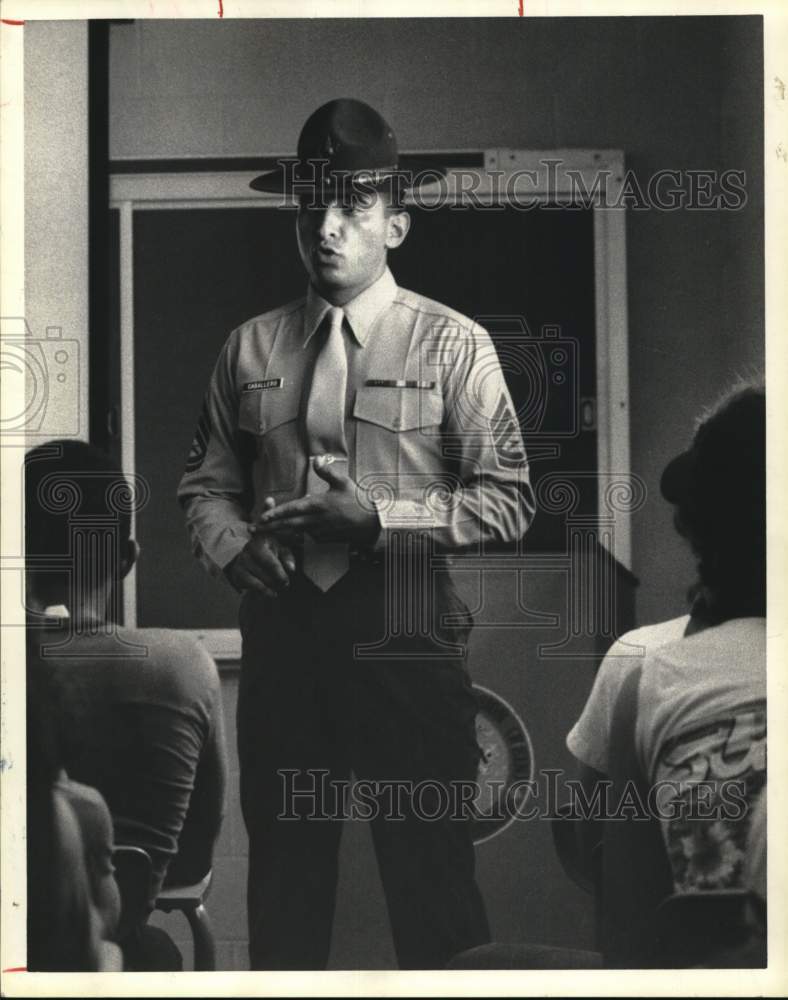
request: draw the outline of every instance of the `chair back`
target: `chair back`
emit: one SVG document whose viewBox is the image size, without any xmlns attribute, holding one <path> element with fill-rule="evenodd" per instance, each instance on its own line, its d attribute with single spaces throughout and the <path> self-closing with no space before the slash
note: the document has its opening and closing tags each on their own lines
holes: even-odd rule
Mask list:
<svg viewBox="0 0 788 1000">
<path fill-rule="evenodd" d="M 152 862 L 148 853 L 141 847 L 129 845 L 116 845 L 113 854 L 113 862 L 115 869 L 115 875 L 121 898 L 121 914 L 118 929 L 117 940 L 122 943 L 134 929 L 145 923 L 151 910 L 150 899 L 150 891 L 152 875 Z"/>
<path fill-rule="evenodd" d="M 601 841 L 585 852 L 581 849 L 578 827 L 589 820 L 574 815 L 572 803 L 563 803 L 556 808 L 555 814 L 551 818 L 551 829 L 554 848 L 564 872 L 575 885 L 585 892 L 595 894 L 599 891 L 601 879 Z"/>
</svg>

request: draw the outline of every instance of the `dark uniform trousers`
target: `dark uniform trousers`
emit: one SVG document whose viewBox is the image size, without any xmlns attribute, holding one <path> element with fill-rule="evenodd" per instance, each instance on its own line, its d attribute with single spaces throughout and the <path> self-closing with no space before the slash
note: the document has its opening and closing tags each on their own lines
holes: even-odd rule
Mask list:
<svg viewBox="0 0 788 1000">
<path fill-rule="evenodd" d="M 249 838 L 248 902 L 250 962 L 253 969 L 323 969 L 327 965 L 335 903 L 343 804 L 329 782 L 349 780 L 351 769 L 358 779 L 381 783 L 380 813 L 369 819 L 400 968 L 443 968 L 453 955 L 490 940 L 487 918 L 474 875 L 474 853 L 470 820 L 460 818 L 450 797 L 452 783 L 476 780 L 479 755 L 475 732 L 476 701 L 461 657 L 433 658 L 448 643 L 465 643 L 471 620 L 447 573 L 437 574 L 430 594 L 417 600 L 434 628 L 419 628 L 406 594 L 387 602 L 384 566 L 355 562 L 346 576 L 325 594 L 300 575 L 279 599 L 266 599 L 248 592 L 241 605 L 243 655 L 238 707 L 238 739 L 241 770 L 241 804 Z M 379 642 L 386 636 L 386 603 L 397 609 L 392 638 L 369 658 L 354 654 L 354 646 Z M 426 782 L 414 813 L 409 795 L 394 797 L 394 782 Z M 458 624 L 444 623 L 447 614 L 463 620 Z"/>
</svg>

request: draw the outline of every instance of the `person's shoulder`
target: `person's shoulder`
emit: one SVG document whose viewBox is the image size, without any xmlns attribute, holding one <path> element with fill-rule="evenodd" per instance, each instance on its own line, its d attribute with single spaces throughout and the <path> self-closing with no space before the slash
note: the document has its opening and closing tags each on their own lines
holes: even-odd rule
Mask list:
<svg viewBox="0 0 788 1000">
<path fill-rule="evenodd" d="M 475 320 L 467 316 L 445 304 L 412 291 L 398 286 L 397 293 L 394 302 L 395 306 L 419 313 L 434 323 L 440 329 L 447 329 L 467 336 L 475 333 L 482 333 L 483 329 Z"/>
<path fill-rule="evenodd" d="M 289 320 L 297 321 L 303 313 L 306 299 L 302 296 L 283 305 L 252 317 L 243 322 L 231 332 L 229 340 L 240 343 L 246 340 L 274 337 L 280 328 L 282 323 Z"/>
<path fill-rule="evenodd" d="M 645 664 L 650 653 L 675 641 L 679 641 L 683 635 L 690 617 L 685 615 L 669 620 L 639 627 L 625 633 L 612 644 L 603 658 L 595 679 L 595 687 L 599 689 L 607 687 L 613 689 L 621 685 L 631 671 Z"/>
<path fill-rule="evenodd" d="M 765 695 L 766 667 L 766 634 L 764 617 L 731 620 L 702 628 L 690 635 L 652 648 L 645 656 L 639 696 L 640 725 L 642 733 L 647 733 L 655 720 L 661 720 L 681 706 L 701 716 L 709 705 L 715 707 L 731 694 L 738 700 L 745 694 L 745 700 L 761 700 Z"/>
<path fill-rule="evenodd" d="M 203 645 L 191 635 L 183 631 L 150 628 L 122 630 L 120 635 L 125 642 L 142 647 L 146 654 L 141 658 L 147 667 L 146 680 L 161 690 L 187 699 L 217 690 L 220 682 L 216 664 Z"/>
<path fill-rule="evenodd" d="M 641 659 L 650 651 L 681 640 L 684 636 L 689 620 L 689 615 L 685 614 L 669 620 L 641 626 L 627 632 L 613 643 L 605 657 L 634 657 Z"/>
<path fill-rule="evenodd" d="M 215 662 L 202 644 L 188 632 L 171 629 L 148 628 L 131 630 L 127 633 L 136 641 L 145 645 L 149 649 L 151 657 L 164 661 L 173 666 L 189 666 L 194 672 L 203 672 L 212 677 L 216 672 Z"/>
<path fill-rule="evenodd" d="M 734 662 L 739 665 L 738 669 L 765 669 L 766 621 L 763 617 L 734 618 L 702 629 L 688 636 L 664 643 L 655 648 L 649 657 L 649 662 L 678 669 L 686 666 L 693 669 L 701 661 L 710 665 L 715 664 L 722 666 Z"/>
<path fill-rule="evenodd" d="M 109 808 L 104 797 L 96 788 L 75 780 L 64 774 L 56 781 L 56 787 L 63 793 L 76 815 L 84 836 L 93 842 L 98 837 L 106 836 L 110 841 L 112 834 L 112 822 Z"/>
<path fill-rule="evenodd" d="M 103 815 L 109 812 L 103 795 L 94 787 L 75 780 L 64 773 L 56 780 L 56 785 L 66 796 L 72 806 Z"/>
<path fill-rule="evenodd" d="M 690 638 L 712 645 L 743 641 L 758 641 L 765 640 L 766 632 L 766 618 L 754 616 L 753 617 L 733 618 L 699 631 Z"/>
</svg>

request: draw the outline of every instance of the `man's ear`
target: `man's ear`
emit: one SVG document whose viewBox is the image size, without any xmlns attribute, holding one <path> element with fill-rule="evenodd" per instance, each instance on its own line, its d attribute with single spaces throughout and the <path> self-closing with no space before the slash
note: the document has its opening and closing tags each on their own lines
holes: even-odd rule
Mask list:
<svg viewBox="0 0 788 1000">
<path fill-rule="evenodd" d="M 121 552 L 120 562 L 118 568 L 118 579 L 121 580 L 126 577 L 136 562 L 139 555 L 140 548 L 136 540 L 129 538 L 126 544 L 125 551 Z"/>
<path fill-rule="evenodd" d="M 409 213 L 404 210 L 393 212 L 387 217 L 386 247 L 393 250 L 402 244 L 406 237 L 410 228 L 411 219 Z"/>
</svg>

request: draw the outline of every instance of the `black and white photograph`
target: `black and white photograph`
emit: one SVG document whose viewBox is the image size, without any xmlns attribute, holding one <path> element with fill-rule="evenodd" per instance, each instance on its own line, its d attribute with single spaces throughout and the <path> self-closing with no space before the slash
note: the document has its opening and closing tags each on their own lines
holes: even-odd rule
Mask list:
<svg viewBox="0 0 788 1000">
<path fill-rule="evenodd" d="M 524 0 L 444 6 L 211 2 L 89 4 L 11 0 L 2 4 L 2 684 L 2 994 L 9 996 L 123 994 L 138 979 L 140 995 L 416 995 L 417 990 L 455 995 L 781 995 L 785 987 L 785 827 L 778 796 L 767 806 L 767 719 L 772 721 L 771 769 L 785 767 L 785 520 L 785 233 L 788 168 L 788 14 L 778 8 L 552 5 Z"/>
</svg>

